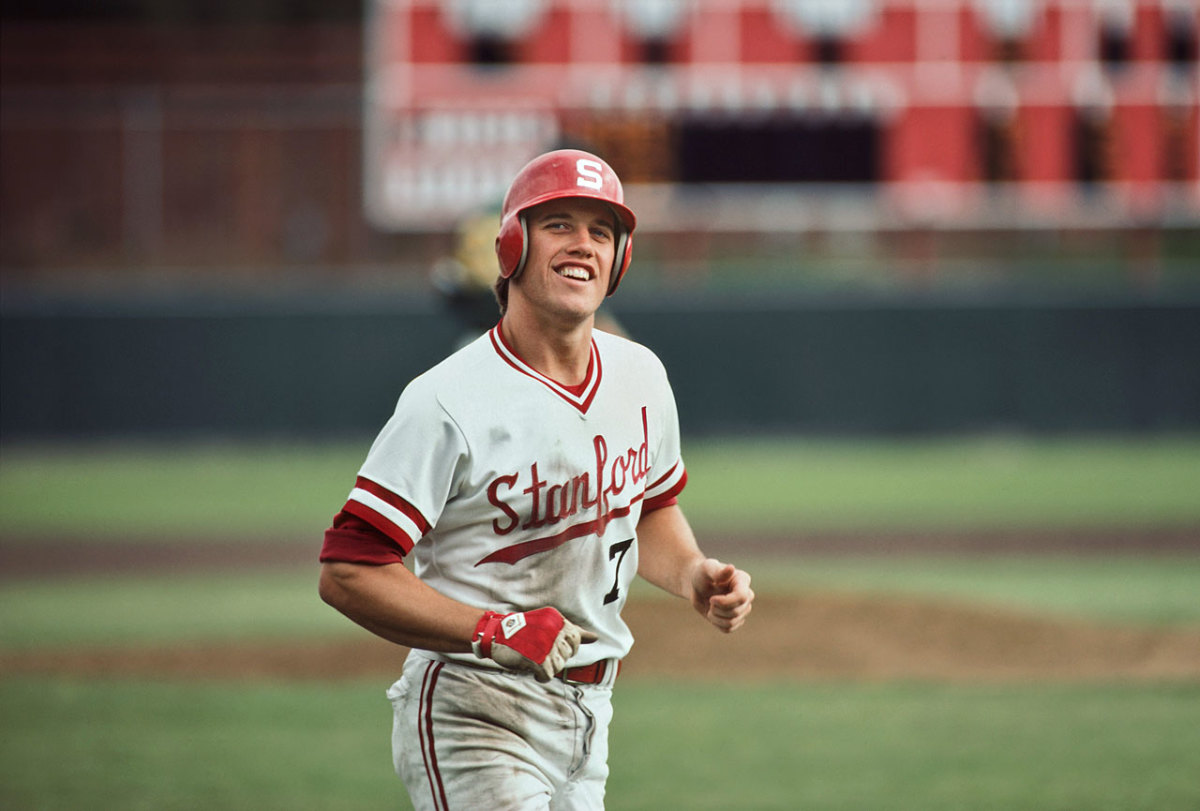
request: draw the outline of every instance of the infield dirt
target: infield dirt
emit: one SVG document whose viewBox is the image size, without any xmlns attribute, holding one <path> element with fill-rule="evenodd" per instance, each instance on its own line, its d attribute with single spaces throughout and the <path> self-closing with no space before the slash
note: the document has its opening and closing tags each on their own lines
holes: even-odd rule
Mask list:
<svg viewBox="0 0 1200 811">
<path fill-rule="evenodd" d="M 638 642 L 623 666 L 622 679 L 841 680 L 1029 681 L 1062 680 L 1200 680 L 1200 628 L 1144 628 L 1051 617 L 948 600 L 816 591 L 797 595 L 761 594 L 748 624 L 734 635 L 724 635 L 711 630 L 685 602 L 666 598 L 641 598 L 630 600 L 624 612 Z M 0 653 L 0 675 L 48 673 L 125 678 L 296 679 L 395 678 L 406 651 L 363 632 L 330 640 L 267 640 L 146 647 L 80 647 Z M 1105 538 L 1067 533 L 1023 533 L 1004 536 L 923 535 L 714 541 L 710 547 L 720 556 L 736 547 L 755 554 L 823 552 L 829 547 L 858 552 L 950 551 L 971 552 L 1121 550 L 1145 554 L 1200 550 L 1195 531 L 1174 531 Z M 151 554 L 130 547 L 79 545 L 64 543 L 5 545 L 0 564 L 4 577 L 44 577 L 86 571 L 170 570 L 280 565 L 279 545 L 248 544 L 177 546 Z"/>
</svg>

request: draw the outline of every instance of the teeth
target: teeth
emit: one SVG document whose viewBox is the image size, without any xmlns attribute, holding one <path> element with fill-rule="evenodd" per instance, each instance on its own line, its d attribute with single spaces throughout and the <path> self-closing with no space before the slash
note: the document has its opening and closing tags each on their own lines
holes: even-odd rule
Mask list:
<svg viewBox="0 0 1200 811">
<path fill-rule="evenodd" d="M 585 281 L 590 280 L 590 274 L 586 269 L 572 266 L 559 268 L 559 274 L 565 277 L 578 280 Z"/>
</svg>

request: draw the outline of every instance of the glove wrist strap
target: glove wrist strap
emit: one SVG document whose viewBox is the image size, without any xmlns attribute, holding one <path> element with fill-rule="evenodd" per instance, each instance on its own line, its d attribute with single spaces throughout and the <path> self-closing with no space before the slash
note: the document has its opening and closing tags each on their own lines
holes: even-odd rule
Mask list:
<svg viewBox="0 0 1200 811">
<path fill-rule="evenodd" d="M 492 659 L 492 644 L 501 621 L 504 615 L 491 611 L 486 611 L 477 624 L 471 643 L 474 654 L 481 659 Z"/>
</svg>

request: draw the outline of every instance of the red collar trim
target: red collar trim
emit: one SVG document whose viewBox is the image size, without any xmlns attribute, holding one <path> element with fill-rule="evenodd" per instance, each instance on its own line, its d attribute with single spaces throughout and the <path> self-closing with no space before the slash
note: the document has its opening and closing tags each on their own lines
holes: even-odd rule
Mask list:
<svg viewBox="0 0 1200 811">
<path fill-rule="evenodd" d="M 501 324 L 498 324 L 488 333 L 496 353 L 513 369 L 539 382 L 575 408 L 581 413 L 586 414 L 597 392 L 602 375 L 602 367 L 599 351 L 593 338 L 591 342 L 589 363 L 583 383 L 575 386 L 566 386 L 542 374 L 526 363 L 508 344 L 502 335 Z"/>
</svg>

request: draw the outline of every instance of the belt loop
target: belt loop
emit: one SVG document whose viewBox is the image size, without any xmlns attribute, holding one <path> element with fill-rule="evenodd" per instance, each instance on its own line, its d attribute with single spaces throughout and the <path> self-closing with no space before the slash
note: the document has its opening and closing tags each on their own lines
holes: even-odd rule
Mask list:
<svg viewBox="0 0 1200 811">
<path fill-rule="evenodd" d="M 614 686 L 620 671 L 622 664 L 622 659 L 609 659 L 605 677 L 606 685 L 610 687 Z"/>
</svg>

